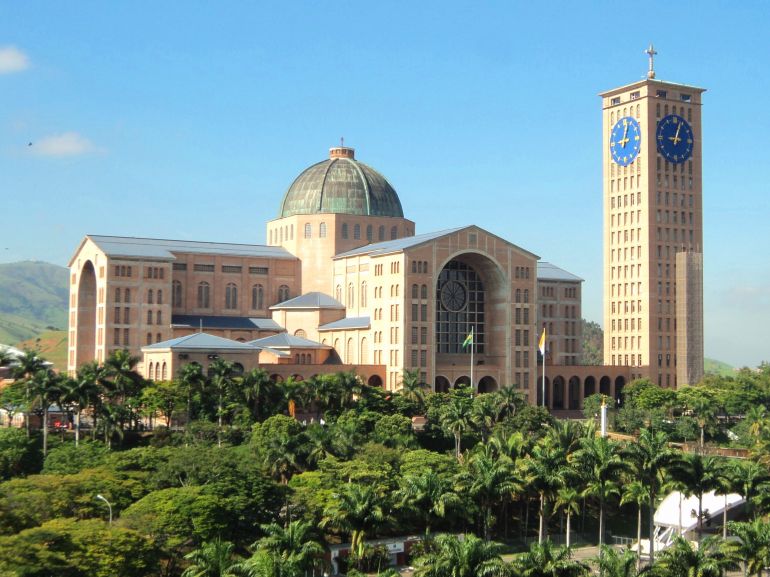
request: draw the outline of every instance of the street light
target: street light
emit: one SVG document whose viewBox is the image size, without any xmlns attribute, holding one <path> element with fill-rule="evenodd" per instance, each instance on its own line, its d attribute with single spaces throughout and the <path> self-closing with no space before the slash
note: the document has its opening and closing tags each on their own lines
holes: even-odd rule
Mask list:
<svg viewBox="0 0 770 577">
<path fill-rule="evenodd" d="M 110 503 L 103 495 L 97 493 L 96 498 L 103 501 L 107 504 L 109 511 L 109 525 L 111 525 L 113 516 L 112 511 L 112 507 Z"/>
</svg>

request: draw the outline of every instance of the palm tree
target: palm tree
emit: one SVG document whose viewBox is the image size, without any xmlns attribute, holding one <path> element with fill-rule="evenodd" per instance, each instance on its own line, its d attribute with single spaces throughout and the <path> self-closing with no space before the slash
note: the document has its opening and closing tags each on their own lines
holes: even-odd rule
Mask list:
<svg viewBox="0 0 770 577">
<path fill-rule="evenodd" d="M 648 490 L 642 482 L 638 480 L 634 480 L 624 485 L 620 503 L 622 505 L 629 503 L 633 503 L 637 505 L 637 536 L 636 569 L 638 572 L 641 568 L 641 556 L 642 548 L 641 544 L 642 522 L 642 508 L 648 496 Z"/>
<path fill-rule="evenodd" d="M 745 420 L 748 424 L 749 434 L 756 439 L 759 438 L 761 432 L 766 423 L 766 415 L 767 417 L 766 408 L 762 405 L 750 406 L 745 415 Z"/>
<path fill-rule="evenodd" d="M 598 565 L 599 573 L 605 577 L 637 577 L 640 573 L 639 558 L 638 554 L 629 549 L 624 549 L 620 551 L 614 547 L 606 545 L 602 545 L 599 556 L 593 560 Z"/>
<path fill-rule="evenodd" d="M 46 363 L 43 358 L 39 357 L 37 351 L 25 349 L 22 355 L 16 358 L 16 363 L 13 369 L 12 374 L 15 379 L 20 379 L 25 382 L 26 394 L 25 426 L 28 438 L 30 435 L 30 414 L 29 410 L 30 400 L 30 380 L 34 374 L 46 367 Z"/>
<path fill-rule="evenodd" d="M 697 527 L 698 542 L 700 542 L 703 530 L 704 514 L 702 504 L 704 494 L 719 488 L 721 481 L 721 470 L 720 463 L 716 457 L 703 456 L 699 454 L 685 453 L 681 458 L 671 465 L 669 472 L 671 476 L 685 487 L 685 496 L 694 495 L 698 498 Z"/>
<path fill-rule="evenodd" d="M 260 411 L 263 399 L 267 393 L 274 385 L 270 378 L 268 372 L 261 368 L 254 368 L 242 377 L 240 385 L 241 391 L 251 411 L 254 421 L 260 421 Z"/>
<path fill-rule="evenodd" d="M 519 555 L 513 560 L 514 574 L 524 577 L 577 577 L 589 574 L 589 568 L 586 564 L 571 559 L 567 547 L 556 547 L 549 541 L 542 543 L 532 543 L 528 552 Z"/>
<path fill-rule="evenodd" d="M 514 475 L 513 463 L 507 456 L 498 456 L 494 447 L 482 444 L 477 446 L 458 476 L 458 483 L 459 491 L 478 501 L 481 510 L 484 535 L 485 540 L 489 541 L 491 528 L 494 520 L 492 511 L 494 506 L 503 502 L 511 495 L 523 491 L 522 483 Z"/>
<path fill-rule="evenodd" d="M 460 537 L 448 534 L 442 534 L 435 539 L 434 546 L 430 552 L 418 558 L 413 562 L 416 568 L 415 577 L 490 577 L 506 575 L 505 564 L 500 556 L 501 546 L 496 543 L 483 540 L 472 534 L 466 534 Z"/>
<path fill-rule="evenodd" d="M 650 538 L 650 563 L 654 564 L 654 523 L 655 501 L 661 485 L 663 473 L 668 465 L 674 460 L 678 453 L 669 448 L 667 436 L 662 431 L 654 432 L 649 427 L 641 430 L 636 443 L 629 443 L 624 454 L 624 459 L 630 466 L 632 476 L 642 482 L 648 489 L 649 522 L 648 526 Z"/>
<path fill-rule="evenodd" d="M 570 548 L 571 518 L 573 513 L 577 514 L 579 512 L 580 496 L 580 492 L 573 487 L 567 486 L 563 486 L 558 490 L 555 502 L 555 509 L 564 511 L 566 515 L 566 527 L 565 544 L 569 554 Z"/>
<path fill-rule="evenodd" d="M 462 435 L 470 426 L 470 399 L 461 396 L 457 396 L 452 398 L 445 408 L 441 418 L 441 425 L 444 430 L 450 433 L 454 436 L 455 444 L 455 456 L 459 462 L 461 459 L 461 443 Z"/>
<path fill-rule="evenodd" d="M 114 350 L 105 361 L 102 382 L 106 395 L 111 403 L 119 406 L 118 410 L 111 411 L 111 415 L 119 417 L 117 423 L 122 437 L 125 423 L 134 419 L 133 411 L 129 405 L 128 400 L 138 394 L 144 381 L 141 376 L 135 369 L 139 361 L 139 357 L 131 355 L 127 349 Z"/>
<path fill-rule="evenodd" d="M 42 412 L 43 440 L 43 455 L 47 456 L 48 434 L 48 416 L 50 407 L 60 399 L 62 395 L 62 384 L 63 378 L 51 369 L 46 368 L 38 371 L 30 378 L 30 392 L 33 403 L 39 407 Z"/>
<path fill-rule="evenodd" d="M 599 501 L 599 547 L 604 544 L 604 505 L 608 498 L 619 493 L 618 483 L 619 475 L 627 467 L 621 458 L 618 444 L 605 437 L 592 437 L 581 438 L 581 449 L 575 453 L 575 458 L 585 475 L 586 487 L 582 495 L 596 497 Z"/>
<path fill-rule="evenodd" d="M 757 575 L 761 577 L 765 567 L 770 566 L 770 524 L 766 521 L 758 519 L 748 522 L 729 522 L 728 526 L 731 532 L 736 538 L 737 554 L 743 561 L 743 575 Z"/>
<path fill-rule="evenodd" d="M 445 517 L 448 509 L 459 504 L 460 500 L 457 494 L 453 492 L 449 481 L 431 469 L 420 474 L 414 475 L 407 475 L 402 478 L 402 485 L 396 495 L 400 502 L 400 506 L 407 510 L 423 516 L 426 535 L 430 535 L 433 519 Z"/>
<path fill-rule="evenodd" d="M 419 369 L 404 369 L 402 376 L 401 386 L 398 390 L 404 397 L 414 402 L 421 411 L 424 406 L 425 396 L 425 384 L 421 381 Z"/>
<path fill-rule="evenodd" d="M 367 534 L 376 530 L 390 522 L 391 518 L 386 509 L 385 499 L 380 495 L 375 486 L 350 483 L 343 486 L 342 491 L 335 495 L 335 503 L 324 511 L 324 515 L 320 524 L 321 528 L 329 527 L 351 535 L 351 551 L 359 555 L 363 552 L 364 543 Z"/>
<path fill-rule="evenodd" d="M 82 412 L 97 401 L 100 391 L 99 383 L 102 377 L 103 368 L 95 361 L 84 364 L 79 368 L 74 379 L 68 379 L 64 384 L 64 392 L 63 401 L 71 407 L 75 413 L 75 446 L 79 446 Z"/>
<path fill-rule="evenodd" d="M 517 409 L 523 405 L 524 403 L 522 396 L 513 386 L 505 386 L 492 394 L 497 398 L 499 409 L 499 418 L 512 417 L 516 414 Z"/>
<path fill-rule="evenodd" d="M 525 476 L 527 484 L 539 495 L 539 522 L 538 543 L 542 543 L 546 536 L 547 530 L 548 504 L 563 485 L 569 471 L 566 455 L 563 450 L 556 442 L 552 436 L 546 436 L 538 441 L 533 447 L 529 458 L 526 462 Z"/>
<path fill-rule="evenodd" d="M 285 527 L 275 523 L 267 525 L 262 525 L 262 529 L 266 536 L 254 543 L 253 548 L 266 551 L 279 559 L 285 570 L 301 575 L 312 569 L 317 562 L 324 555 L 324 547 L 318 539 L 313 523 L 298 520 L 291 522 Z"/>
<path fill-rule="evenodd" d="M 695 546 L 681 537 L 677 538 L 673 545 L 661 553 L 655 572 L 662 572 L 663 575 L 695 577 L 724 577 L 726 570 L 733 570 L 738 568 L 733 548 L 724 545 L 720 537 L 712 536 Z"/>
<path fill-rule="evenodd" d="M 737 460 L 730 461 L 728 465 L 731 469 L 729 474 L 735 491 L 744 497 L 745 501 L 745 509 L 751 518 L 756 518 L 756 503 L 770 493 L 768 489 L 770 486 L 770 474 L 765 466 L 752 460 Z"/>
<path fill-rule="evenodd" d="M 235 577 L 239 574 L 234 572 L 236 561 L 234 553 L 234 545 L 230 542 L 217 539 L 213 541 L 205 543 L 200 547 L 185 555 L 185 559 L 191 562 L 182 574 L 182 577 Z"/>
<path fill-rule="evenodd" d="M 480 435 L 483 443 L 486 443 L 490 433 L 495 425 L 499 412 L 499 405 L 496 397 L 492 394 L 480 394 L 473 399 L 471 406 L 470 416 L 471 424 L 476 428 Z"/>
<path fill-rule="evenodd" d="M 217 419 L 218 427 L 217 442 L 219 448 L 222 444 L 223 417 L 224 415 L 224 397 L 233 384 L 234 363 L 218 357 L 217 359 L 209 365 L 210 379 L 211 384 L 216 391 L 218 400 L 217 407 Z"/>
<path fill-rule="evenodd" d="M 187 424 L 188 428 L 192 418 L 192 399 L 194 394 L 203 390 L 206 381 L 202 367 L 198 362 L 192 362 L 182 366 L 178 372 L 178 378 L 182 387 L 185 391 L 187 400 L 186 402 L 187 410 Z"/>
</svg>

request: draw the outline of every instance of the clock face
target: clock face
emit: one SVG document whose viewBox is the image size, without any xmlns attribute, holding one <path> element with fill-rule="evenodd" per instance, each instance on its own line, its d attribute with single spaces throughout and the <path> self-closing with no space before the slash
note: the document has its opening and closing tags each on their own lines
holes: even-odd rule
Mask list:
<svg viewBox="0 0 770 577">
<path fill-rule="evenodd" d="M 673 114 L 664 117 L 659 121 L 656 132 L 657 148 L 658 152 L 667 160 L 675 164 L 679 164 L 689 159 L 692 153 L 694 139 L 692 129 L 683 117 Z"/>
<path fill-rule="evenodd" d="M 620 166 L 625 166 L 633 162 L 639 153 L 641 141 L 641 134 L 638 122 L 633 118 L 628 116 L 619 119 L 612 129 L 610 137 L 610 148 L 613 161 Z"/>
<path fill-rule="evenodd" d="M 461 310 L 465 307 L 467 300 L 467 292 L 465 286 L 461 283 L 455 280 L 448 280 L 442 287 L 440 293 L 440 299 L 442 304 L 445 309 L 451 312 L 456 312 Z"/>
</svg>

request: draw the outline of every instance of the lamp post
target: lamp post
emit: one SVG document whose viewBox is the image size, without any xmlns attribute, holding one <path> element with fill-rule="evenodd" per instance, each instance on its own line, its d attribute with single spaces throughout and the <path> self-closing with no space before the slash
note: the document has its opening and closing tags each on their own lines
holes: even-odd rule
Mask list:
<svg viewBox="0 0 770 577">
<path fill-rule="evenodd" d="M 107 504 L 109 511 L 109 525 L 113 524 L 112 523 L 113 514 L 112 511 L 112 507 L 110 503 L 103 495 L 97 493 L 96 498 L 103 501 Z"/>
</svg>

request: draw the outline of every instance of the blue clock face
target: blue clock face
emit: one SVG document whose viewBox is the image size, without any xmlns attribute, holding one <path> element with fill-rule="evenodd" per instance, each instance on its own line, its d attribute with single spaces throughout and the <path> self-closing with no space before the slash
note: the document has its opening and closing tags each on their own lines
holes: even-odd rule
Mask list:
<svg viewBox="0 0 770 577">
<path fill-rule="evenodd" d="M 619 119 L 612 129 L 610 137 L 610 148 L 613 161 L 620 166 L 625 166 L 633 162 L 639 153 L 641 141 L 641 135 L 638 122 L 632 117 L 627 116 Z"/>
<path fill-rule="evenodd" d="M 666 160 L 675 164 L 679 164 L 684 162 L 689 159 L 692 153 L 694 139 L 692 129 L 685 119 L 677 115 L 667 115 L 658 122 L 656 134 L 657 150 Z"/>
</svg>

